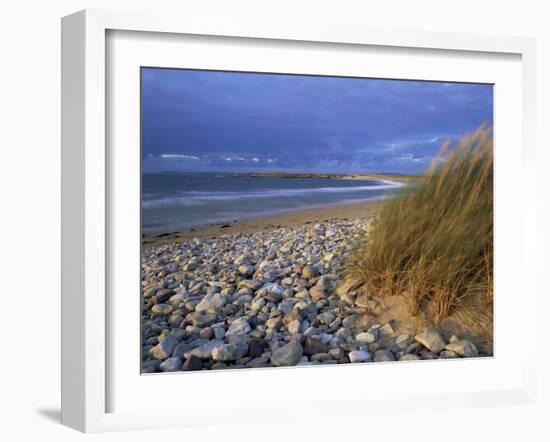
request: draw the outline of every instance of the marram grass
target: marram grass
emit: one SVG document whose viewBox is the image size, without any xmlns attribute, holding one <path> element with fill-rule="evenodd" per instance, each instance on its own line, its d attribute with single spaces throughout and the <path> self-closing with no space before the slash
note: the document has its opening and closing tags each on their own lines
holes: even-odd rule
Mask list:
<svg viewBox="0 0 550 442">
<path fill-rule="evenodd" d="M 400 294 L 407 297 L 412 315 L 417 315 L 421 306 L 426 306 L 433 323 L 437 324 L 456 308 L 479 296 L 492 302 L 493 284 L 493 144 L 492 129 L 482 126 L 473 134 L 464 136 L 455 148 L 451 149 L 449 142 L 445 143 L 425 176 L 415 184 L 404 188 L 402 192 L 384 203 L 378 220 L 367 238 L 353 249 L 347 272 L 361 279 L 368 292 L 386 296 Z"/>
</svg>

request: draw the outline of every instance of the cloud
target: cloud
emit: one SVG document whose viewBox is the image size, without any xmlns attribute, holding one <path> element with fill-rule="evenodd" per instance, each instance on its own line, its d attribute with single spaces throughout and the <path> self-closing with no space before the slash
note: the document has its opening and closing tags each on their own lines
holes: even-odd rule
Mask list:
<svg viewBox="0 0 550 442">
<path fill-rule="evenodd" d="M 146 68 L 142 72 L 142 141 L 144 160 L 144 170 L 231 171 L 277 170 L 323 172 L 419 172 L 426 166 L 427 159 L 433 157 L 445 139 L 451 138 L 454 142 L 465 133 L 473 131 L 484 122 L 493 123 L 493 91 L 491 85 L 476 84 L 279 75 Z M 166 153 L 161 146 L 179 146 Z"/>
<path fill-rule="evenodd" d="M 411 162 L 421 163 L 426 162 L 430 160 L 430 158 L 422 157 L 418 157 L 411 153 L 405 153 L 395 158 L 400 161 Z"/>
<path fill-rule="evenodd" d="M 180 159 L 197 160 L 201 160 L 201 158 L 197 156 L 184 154 L 160 154 L 160 158 L 165 159 Z"/>
<path fill-rule="evenodd" d="M 242 155 L 228 154 L 224 154 L 226 155 L 221 155 L 220 158 L 226 162 L 231 162 L 236 161 L 242 163 L 253 163 L 258 164 L 262 162 L 258 157 L 252 157 L 248 158 Z"/>
</svg>

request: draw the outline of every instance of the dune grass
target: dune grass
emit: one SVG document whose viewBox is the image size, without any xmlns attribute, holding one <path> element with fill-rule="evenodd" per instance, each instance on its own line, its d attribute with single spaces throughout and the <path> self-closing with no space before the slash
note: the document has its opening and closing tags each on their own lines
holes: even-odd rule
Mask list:
<svg viewBox="0 0 550 442">
<path fill-rule="evenodd" d="M 467 303 L 473 297 L 483 297 L 488 302 L 492 302 L 493 284 L 493 144 L 492 129 L 482 126 L 475 133 L 464 136 L 457 146 L 451 149 L 449 142 L 445 143 L 424 178 L 413 185 L 406 187 L 400 194 L 384 203 L 379 217 L 368 237 L 353 249 L 347 271 L 350 275 L 361 279 L 368 292 L 386 296 L 400 294 L 407 297 L 412 315 L 417 315 L 422 306 L 426 306 L 434 324 L 438 324 L 456 308 Z"/>
</svg>

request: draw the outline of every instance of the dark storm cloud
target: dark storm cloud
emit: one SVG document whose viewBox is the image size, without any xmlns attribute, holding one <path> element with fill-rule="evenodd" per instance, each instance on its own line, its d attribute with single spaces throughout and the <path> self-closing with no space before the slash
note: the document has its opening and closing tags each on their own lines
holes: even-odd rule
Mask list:
<svg viewBox="0 0 550 442">
<path fill-rule="evenodd" d="M 145 171 L 172 170 L 199 171 L 267 171 L 271 170 L 331 172 L 389 172 L 416 173 L 426 168 L 444 140 L 449 138 L 455 140 L 466 132 L 475 130 L 482 123 L 492 124 L 493 93 L 490 85 L 339 78 L 151 69 L 142 69 L 142 142 Z"/>
</svg>

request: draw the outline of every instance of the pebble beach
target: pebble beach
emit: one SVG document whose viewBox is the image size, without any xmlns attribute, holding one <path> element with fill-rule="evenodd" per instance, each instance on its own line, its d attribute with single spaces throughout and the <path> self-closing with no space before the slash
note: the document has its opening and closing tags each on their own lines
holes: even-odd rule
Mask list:
<svg viewBox="0 0 550 442">
<path fill-rule="evenodd" d="M 453 335 L 446 338 L 436 329 L 404 330 L 397 321 L 380 314 L 380 301 L 361 290 L 356 281 L 344 278 L 345 265 L 349 255 L 358 241 L 368 241 L 368 236 L 376 220 L 375 212 L 367 213 L 359 218 L 336 217 L 315 223 L 301 218 L 298 223 L 276 226 L 276 221 L 265 224 L 262 229 L 234 229 L 229 233 L 208 231 L 196 236 L 191 233 L 178 236 L 178 241 L 163 240 L 143 248 L 141 268 L 142 284 L 142 373 L 333 364 L 362 363 L 469 357 L 482 356 L 473 343 Z"/>
</svg>

